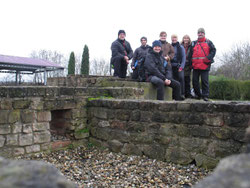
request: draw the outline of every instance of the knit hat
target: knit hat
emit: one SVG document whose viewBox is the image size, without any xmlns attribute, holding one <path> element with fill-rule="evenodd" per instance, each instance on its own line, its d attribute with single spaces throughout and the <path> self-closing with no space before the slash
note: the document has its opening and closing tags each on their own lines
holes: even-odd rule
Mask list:
<svg viewBox="0 0 250 188">
<path fill-rule="evenodd" d="M 204 28 L 199 28 L 198 31 L 199 34 L 200 32 L 205 34 L 205 32 Z"/>
<path fill-rule="evenodd" d="M 153 48 L 157 46 L 162 47 L 162 45 L 160 41 L 159 40 L 155 40 L 152 44 L 152 48 Z"/>
<path fill-rule="evenodd" d="M 143 38 L 142 36 L 140 40 L 142 41 L 143 39 L 147 41 L 147 38 L 143 36 Z"/>
<path fill-rule="evenodd" d="M 123 30 L 119 30 L 118 35 L 118 36 L 122 33 L 124 33 L 126 35 L 125 31 Z"/>
</svg>

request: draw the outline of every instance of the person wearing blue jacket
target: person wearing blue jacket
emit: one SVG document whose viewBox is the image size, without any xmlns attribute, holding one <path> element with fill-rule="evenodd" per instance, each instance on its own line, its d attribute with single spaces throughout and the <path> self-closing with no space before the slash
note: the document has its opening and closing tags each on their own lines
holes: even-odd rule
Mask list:
<svg viewBox="0 0 250 188">
<path fill-rule="evenodd" d="M 185 98 L 185 87 L 184 74 L 184 70 L 186 59 L 185 50 L 183 46 L 178 42 L 178 38 L 177 35 L 173 34 L 171 37 L 172 43 L 172 47 L 173 45 L 175 53 L 174 57 L 171 61 L 172 68 L 173 74 L 173 79 L 174 79 L 180 82 L 181 88 L 181 97 L 184 98 Z"/>
</svg>

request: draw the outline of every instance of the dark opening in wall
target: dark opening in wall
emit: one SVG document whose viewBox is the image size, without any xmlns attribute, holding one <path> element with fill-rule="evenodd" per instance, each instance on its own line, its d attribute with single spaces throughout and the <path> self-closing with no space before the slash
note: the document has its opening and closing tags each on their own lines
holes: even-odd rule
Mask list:
<svg viewBox="0 0 250 188">
<path fill-rule="evenodd" d="M 72 135 L 71 136 L 72 132 L 70 131 L 71 123 L 71 114 L 72 114 L 71 110 L 53 110 L 55 111 L 51 111 L 52 118 L 50 124 L 51 136 L 51 140 L 52 142 L 58 140 L 70 140 Z"/>
</svg>

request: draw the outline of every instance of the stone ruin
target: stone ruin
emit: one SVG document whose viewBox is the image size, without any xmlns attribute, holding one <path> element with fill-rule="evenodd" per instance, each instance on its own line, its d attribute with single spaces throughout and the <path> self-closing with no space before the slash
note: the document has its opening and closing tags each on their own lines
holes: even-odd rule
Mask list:
<svg viewBox="0 0 250 188">
<path fill-rule="evenodd" d="M 125 154 L 142 155 L 161 160 L 182 164 L 196 163 L 197 167 L 214 168 L 221 159 L 228 156 L 241 153 L 247 150 L 246 140 L 244 137 L 246 128 L 250 126 L 250 102 L 242 102 L 218 101 L 214 102 L 192 101 L 175 102 L 171 100 L 171 89 L 166 87 L 165 96 L 166 101 L 156 101 L 156 89 L 149 83 L 141 83 L 107 77 L 92 77 L 70 76 L 69 77 L 48 79 L 48 86 L 30 86 L 20 87 L 0 86 L 0 156 L 8 157 L 33 153 L 89 143 L 102 147 L 106 147 L 115 152 L 121 152 Z"/>
</svg>

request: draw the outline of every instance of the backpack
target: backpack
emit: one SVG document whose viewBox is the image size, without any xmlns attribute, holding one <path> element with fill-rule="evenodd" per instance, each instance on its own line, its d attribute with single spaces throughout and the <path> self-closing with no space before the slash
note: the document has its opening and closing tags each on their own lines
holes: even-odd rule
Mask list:
<svg viewBox="0 0 250 188">
<path fill-rule="evenodd" d="M 145 58 L 141 58 L 138 62 L 137 67 L 138 65 L 137 71 L 138 69 L 138 78 L 139 82 L 145 82 L 146 80 L 146 76 L 144 64 L 145 60 Z"/>
</svg>

